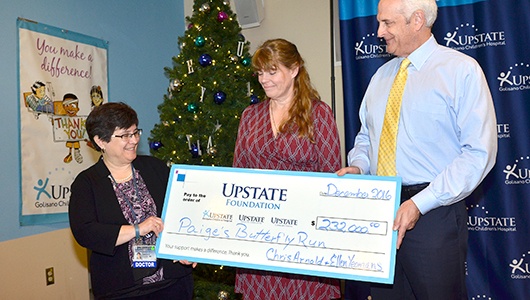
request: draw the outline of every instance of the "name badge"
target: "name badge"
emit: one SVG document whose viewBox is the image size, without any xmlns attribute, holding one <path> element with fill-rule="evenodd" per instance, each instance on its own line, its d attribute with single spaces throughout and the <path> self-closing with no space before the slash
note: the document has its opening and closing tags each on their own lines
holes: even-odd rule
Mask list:
<svg viewBox="0 0 530 300">
<path fill-rule="evenodd" d="M 156 260 L 155 245 L 133 245 L 133 268 L 156 268 L 157 264 Z"/>
</svg>

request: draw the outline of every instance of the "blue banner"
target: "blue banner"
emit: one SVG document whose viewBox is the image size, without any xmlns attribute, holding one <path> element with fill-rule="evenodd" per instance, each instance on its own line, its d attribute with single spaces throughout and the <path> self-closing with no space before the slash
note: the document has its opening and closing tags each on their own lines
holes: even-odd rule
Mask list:
<svg viewBox="0 0 530 300">
<path fill-rule="evenodd" d="M 438 43 L 455 49 L 474 57 L 482 66 L 493 96 L 497 117 L 499 151 L 496 165 L 472 196 L 467 199 L 468 212 L 469 246 L 467 266 L 468 299 L 530 299 L 530 221 L 527 216 L 530 212 L 530 203 L 527 199 L 530 192 L 530 146 L 528 135 L 530 127 L 530 56 L 527 30 L 530 26 L 530 1 L 510 0 L 448 0 L 437 2 L 439 6 L 438 18 L 432 29 Z M 346 152 L 353 147 L 354 139 L 360 127 L 358 113 L 359 106 L 370 79 L 379 66 L 391 58 L 383 41 L 377 37 L 377 0 L 350 1 L 342 0 L 339 2 L 346 136 Z"/>
<path fill-rule="evenodd" d="M 339 7 L 340 5 L 339 16 L 340 20 L 346 20 L 355 18 L 360 17 L 369 16 L 373 16 L 377 14 L 377 10 L 378 0 L 358 0 L 354 1 L 350 0 L 339 0 Z M 437 0 L 438 7 L 450 6 L 454 6 L 473 3 L 484 1 L 488 0 Z"/>
</svg>

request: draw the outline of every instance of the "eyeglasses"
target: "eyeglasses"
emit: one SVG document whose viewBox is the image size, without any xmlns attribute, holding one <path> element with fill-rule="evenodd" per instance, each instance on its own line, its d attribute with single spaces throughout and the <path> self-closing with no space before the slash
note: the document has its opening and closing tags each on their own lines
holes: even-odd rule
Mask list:
<svg viewBox="0 0 530 300">
<path fill-rule="evenodd" d="M 129 141 L 132 137 L 138 138 L 140 137 L 143 131 L 142 129 L 138 129 L 131 133 L 127 133 L 120 135 L 116 135 L 114 134 L 110 136 L 113 137 L 120 138 L 124 141 Z"/>
</svg>

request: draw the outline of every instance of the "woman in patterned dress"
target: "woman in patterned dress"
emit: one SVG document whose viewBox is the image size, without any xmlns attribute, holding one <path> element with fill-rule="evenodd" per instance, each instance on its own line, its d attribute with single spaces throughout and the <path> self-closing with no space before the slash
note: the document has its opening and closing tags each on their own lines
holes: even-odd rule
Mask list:
<svg viewBox="0 0 530 300">
<path fill-rule="evenodd" d="M 321 100 L 319 95 L 312 85 L 303 60 L 295 45 L 283 39 L 268 40 L 256 50 L 252 60 L 253 67 L 257 71 L 258 79 L 266 94 L 266 100 L 250 106 L 243 112 L 240 122 L 234 156 L 233 167 L 281 170 L 323 172 L 334 172 L 341 167 L 340 143 L 336 123 L 330 107 Z M 340 289 L 339 280 L 335 279 L 293 274 L 245 269 L 237 269 L 235 293 L 242 293 L 245 300 L 260 299 L 320 299 L 333 299 L 340 298 Z"/>
</svg>

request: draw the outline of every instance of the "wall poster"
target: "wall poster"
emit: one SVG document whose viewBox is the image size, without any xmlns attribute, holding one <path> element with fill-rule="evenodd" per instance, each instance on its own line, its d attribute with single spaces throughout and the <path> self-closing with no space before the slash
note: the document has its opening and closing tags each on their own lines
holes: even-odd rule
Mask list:
<svg viewBox="0 0 530 300">
<path fill-rule="evenodd" d="M 77 33 L 32 21 L 19 18 L 17 22 L 18 36 L 18 91 L 20 130 L 21 199 L 20 225 L 33 225 L 68 221 L 67 213 L 70 194 L 70 185 L 78 173 L 95 163 L 99 156 L 90 143 L 85 125 L 86 119 L 92 108 L 108 100 L 108 71 L 107 60 L 108 42 Z"/>
</svg>

